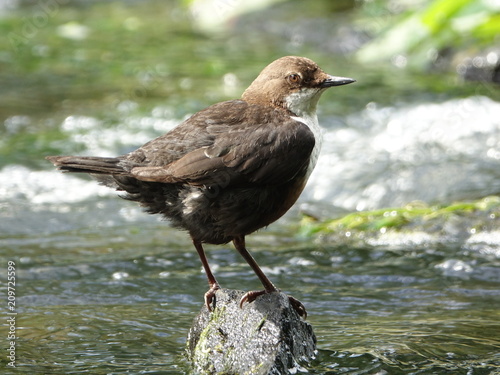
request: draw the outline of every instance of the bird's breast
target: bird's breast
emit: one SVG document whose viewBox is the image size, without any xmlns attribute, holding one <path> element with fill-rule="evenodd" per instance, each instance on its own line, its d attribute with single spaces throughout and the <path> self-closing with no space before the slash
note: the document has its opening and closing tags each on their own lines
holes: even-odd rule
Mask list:
<svg viewBox="0 0 500 375">
<path fill-rule="evenodd" d="M 306 113 L 301 116 L 294 116 L 291 118 L 306 125 L 310 129 L 314 136 L 315 144 L 310 156 L 309 162 L 306 173 L 304 185 L 310 175 L 315 167 L 320 153 L 322 142 L 322 134 L 321 129 L 319 125 L 316 113 L 315 112 L 310 114 Z"/>
</svg>

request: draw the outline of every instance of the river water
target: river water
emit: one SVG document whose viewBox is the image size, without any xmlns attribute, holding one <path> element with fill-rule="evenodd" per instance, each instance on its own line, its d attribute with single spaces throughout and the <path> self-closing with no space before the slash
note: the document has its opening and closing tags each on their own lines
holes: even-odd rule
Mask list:
<svg viewBox="0 0 500 375">
<path fill-rule="evenodd" d="M 49 154 L 115 155 L 127 152 L 168 130 L 194 112 L 218 101 L 238 97 L 264 65 L 281 55 L 296 54 L 312 57 L 329 73 L 356 78 L 357 84 L 332 89 L 321 98 L 319 117 L 325 130 L 322 156 L 298 205 L 281 221 L 248 237 L 248 247 L 277 286 L 304 302 L 318 340 L 318 357 L 307 367 L 310 374 L 500 374 L 500 225 L 495 227 L 500 213 L 493 213 L 487 230 L 471 226 L 467 242 L 460 233 L 440 240 L 415 242 L 378 241 L 354 246 L 296 234 L 301 208 L 322 218 L 348 211 L 400 206 L 416 200 L 441 204 L 463 199 L 475 199 L 500 193 L 500 97 L 497 86 L 459 81 L 454 74 L 414 73 L 391 66 L 372 67 L 358 64 L 329 39 L 333 35 L 345 44 L 363 41 L 349 26 L 352 13 L 332 14 L 334 26 L 320 10 L 285 3 L 230 24 L 231 32 L 212 35 L 194 29 L 185 9 L 172 2 L 147 1 L 118 3 L 70 2 L 47 13 L 47 21 L 28 38 L 14 46 L 8 39 L 3 46 L 1 81 L 0 170 L 0 250 L 2 285 L 6 285 L 7 262 L 16 263 L 16 369 L 9 367 L 6 349 L 0 358 L 1 373 L 66 374 L 182 374 L 190 372 L 183 355 L 187 331 L 200 308 L 207 283 L 196 254 L 186 234 L 171 228 L 159 218 L 145 214 L 135 204 L 119 199 L 114 192 L 85 177 L 58 173 L 43 158 Z M 210 261 L 222 287 L 247 290 L 260 287 L 256 277 L 230 245 L 207 247 Z M 22 36 L 23 28 L 41 14 L 40 4 L 6 10 L 0 21 L 5 30 Z M 1 324 L 2 349 L 7 344 L 8 323 Z M 7 308 L 7 288 L 1 303 Z"/>
</svg>

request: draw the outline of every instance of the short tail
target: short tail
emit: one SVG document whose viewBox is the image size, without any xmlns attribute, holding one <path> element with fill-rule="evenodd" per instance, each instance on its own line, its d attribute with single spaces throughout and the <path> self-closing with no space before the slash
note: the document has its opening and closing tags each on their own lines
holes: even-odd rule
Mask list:
<svg viewBox="0 0 500 375">
<path fill-rule="evenodd" d="M 96 174 L 119 175 L 129 175 L 127 166 L 127 162 L 119 158 L 101 157 L 91 157 L 69 156 L 49 156 L 45 158 L 53 163 L 59 169 L 65 172 L 76 172 Z"/>
</svg>

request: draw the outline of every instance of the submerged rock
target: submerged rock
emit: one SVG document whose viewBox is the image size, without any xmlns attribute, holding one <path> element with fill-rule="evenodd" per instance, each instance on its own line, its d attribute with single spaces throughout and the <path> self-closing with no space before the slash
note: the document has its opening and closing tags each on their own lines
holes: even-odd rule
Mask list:
<svg viewBox="0 0 500 375">
<path fill-rule="evenodd" d="M 188 333 L 187 354 L 195 372 L 203 374 L 250 374 L 254 375 L 283 374 L 299 371 L 302 364 L 312 359 L 315 355 L 316 338 L 310 324 L 302 320 L 290 304 L 287 296 L 282 293 L 273 293 L 260 296 L 253 303 L 245 303 L 242 309 L 238 306 L 244 291 L 221 289 L 216 292 L 216 307 L 212 313 L 204 306 Z"/>
<path fill-rule="evenodd" d="M 302 220 L 301 233 L 307 236 L 314 236 L 323 243 L 334 243 L 338 246 L 359 247 L 375 247 L 380 246 L 394 248 L 410 248 L 434 245 L 438 245 L 468 248 L 486 247 L 496 254 L 500 254 L 500 196 L 490 196 L 479 200 L 466 202 L 456 202 L 447 206 L 428 206 L 421 202 L 415 202 L 399 208 L 390 208 L 372 211 L 354 212 L 339 218 L 320 221 L 313 217 L 307 216 Z"/>
</svg>

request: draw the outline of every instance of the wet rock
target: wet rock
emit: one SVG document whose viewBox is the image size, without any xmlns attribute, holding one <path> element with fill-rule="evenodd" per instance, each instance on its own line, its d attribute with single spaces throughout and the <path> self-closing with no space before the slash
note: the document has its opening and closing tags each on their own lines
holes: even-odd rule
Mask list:
<svg viewBox="0 0 500 375">
<path fill-rule="evenodd" d="M 188 336 L 187 353 L 196 374 L 243 374 L 264 375 L 293 373 L 299 371 L 303 365 L 314 357 L 316 340 L 311 325 L 300 318 L 296 311 L 292 308 L 286 295 L 282 293 L 273 293 L 260 296 L 253 303 L 245 303 L 242 309 L 238 304 L 244 292 L 234 290 L 222 289 L 216 292 L 216 308 L 210 313 L 205 306 L 195 319 Z"/>
<path fill-rule="evenodd" d="M 440 246 L 469 249 L 486 248 L 497 255 L 500 246 L 500 196 L 490 196 L 476 201 L 454 203 L 448 206 L 428 206 L 417 203 L 403 208 L 354 213 L 335 220 L 322 222 L 309 217 L 303 220 L 303 233 L 314 235 L 321 242 L 347 247 L 381 247 L 395 249 L 400 248 L 404 249 Z"/>
</svg>

